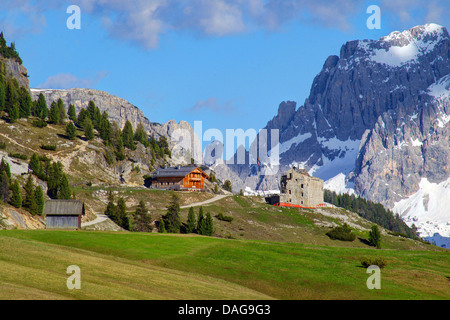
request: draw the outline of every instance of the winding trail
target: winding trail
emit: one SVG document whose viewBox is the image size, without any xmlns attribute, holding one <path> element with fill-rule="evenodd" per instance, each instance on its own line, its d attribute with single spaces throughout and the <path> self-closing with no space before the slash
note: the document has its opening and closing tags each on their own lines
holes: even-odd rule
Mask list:
<svg viewBox="0 0 450 320">
<path fill-rule="evenodd" d="M 231 195 L 218 195 L 208 200 L 201 202 L 195 203 L 188 205 L 179 207 L 182 209 L 184 209 L 192 207 L 197 207 L 212 203 L 220 200 L 230 196 Z"/>
</svg>

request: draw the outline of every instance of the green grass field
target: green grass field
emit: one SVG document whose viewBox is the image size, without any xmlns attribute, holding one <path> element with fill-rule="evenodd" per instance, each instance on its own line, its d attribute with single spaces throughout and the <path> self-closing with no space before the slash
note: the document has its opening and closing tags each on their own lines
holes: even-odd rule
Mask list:
<svg viewBox="0 0 450 320">
<path fill-rule="evenodd" d="M 150 234 L 20 230 L 0 231 L 0 299 L 323 299 L 450 299 L 450 253 L 446 251 L 423 251 L 336 247 L 274 242 L 224 239 L 195 236 Z M 359 262 L 360 257 L 384 257 L 387 261 L 387 267 L 381 271 L 381 290 L 369 290 L 365 284 L 369 276 Z M 68 290 L 66 286 L 66 268 L 70 265 L 78 265 L 81 269 L 82 290 Z"/>
</svg>

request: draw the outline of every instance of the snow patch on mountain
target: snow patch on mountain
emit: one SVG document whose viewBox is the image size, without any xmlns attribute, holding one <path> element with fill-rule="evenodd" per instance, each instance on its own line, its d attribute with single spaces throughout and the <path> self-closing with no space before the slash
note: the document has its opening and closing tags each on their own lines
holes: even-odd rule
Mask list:
<svg viewBox="0 0 450 320">
<path fill-rule="evenodd" d="M 399 214 L 409 226 L 415 225 L 418 229 L 420 236 L 425 238 L 430 241 L 435 242 L 439 246 L 445 245 L 447 249 L 450 248 L 450 179 L 438 184 L 429 182 L 426 178 L 422 178 L 417 192 L 409 197 L 396 203 L 392 212 Z"/>
<path fill-rule="evenodd" d="M 435 97 L 437 99 L 449 99 L 450 97 L 450 74 L 441 78 L 440 80 L 433 84 L 428 88 L 428 95 Z"/>
<path fill-rule="evenodd" d="M 346 193 L 352 195 L 352 194 L 356 194 L 355 192 L 353 183 L 347 183 L 346 180 L 346 175 L 342 173 L 339 173 L 339 174 L 332 178 L 328 180 L 324 183 L 324 189 L 325 189 L 336 192 L 338 194 L 342 194 Z"/>
<path fill-rule="evenodd" d="M 279 149 L 279 153 L 280 155 L 290 150 L 292 146 L 297 145 L 308 139 L 312 137 L 312 134 L 310 133 L 306 133 L 304 134 L 300 134 L 293 138 L 280 144 Z"/>
<path fill-rule="evenodd" d="M 318 140 L 322 147 L 332 151 L 337 152 L 338 156 L 331 159 L 325 156 L 321 157 L 322 163 L 320 164 L 316 163 L 311 169 L 309 173 L 326 181 L 335 177 L 341 173 L 346 176 L 355 169 L 355 163 L 359 150 L 360 140 L 353 140 L 349 139 L 344 141 L 334 138 L 330 139 L 320 138 Z"/>
</svg>

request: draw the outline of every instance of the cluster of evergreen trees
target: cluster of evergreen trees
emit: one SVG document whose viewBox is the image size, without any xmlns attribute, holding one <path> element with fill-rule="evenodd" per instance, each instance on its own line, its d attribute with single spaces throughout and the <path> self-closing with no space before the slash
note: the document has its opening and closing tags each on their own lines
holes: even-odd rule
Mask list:
<svg viewBox="0 0 450 320">
<path fill-rule="evenodd" d="M 52 199 L 63 199 L 67 200 L 73 198 L 73 194 L 69 182 L 67 175 L 64 173 L 63 166 L 60 162 L 53 162 L 48 158 L 44 156 L 39 156 L 34 153 L 30 160 L 29 165 L 29 171 L 40 179 L 47 182 L 47 195 Z"/>
<path fill-rule="evenodd" d="M 34 215 L 42 215 L 45 203 L 44 194 L 42 188 L 34 185 L 32 174 L 29 175 L 24 188 L 24 197 L 23 194 L 22 189 L 17 179 L 12 182 L 10 168 L 8 163 L 2 159 L 0 166 L 0 200 L 4 203 L 8 203 L 17 208 L 24 208 Z"/>
<path fill-rule="evenodd" d="M 158 229 L 159 233 L 196 233 L 201 235 L 212 236 L 214 233 L 214 229 L 213 220 L 209 212 L 205 215 L 202 207 L 199 208 L 199 213 L 197 218 L 194 211 L 192 207 L 190 208 L 188 216 L 187 224 L 184 224 L 181 222 L 180 213 L 179 197 L 173 192 L 171 203 L 168 205 L 166 215 L 163 216 L 159 222 Z"/>
<path fill-rule="evenodd" d="M 108 200 L 108 203 L 106 208 L 105 213 L 111 220 L 119 226 L 126 230 L 130 230 L 130 220 L 127 214 L 127 209 L 126 204 L 124 198 L 120 197 L 115 204 L 115 198 L 113 193 L 110 189 Z"/>
<path fill-rule="evenodd" d="M 24 63 L 23 62 L 15 48 L 15 43 L 13 42 L 8 46 L 2 31 L 0 34 L 0 55 L 8 59 L 14 59 L 20 64 Z"/>
<path fill-rule="evenodd" d="M 214 236 L 214 227 L 212 215 L 208 212 L 205 217 L 203 207 L 200 207 L 199 210 L 198 217 L 196 217 L 193 206 L 189 210 L 187 223 L 186 228 L 186 233 L 196 233 L 200 235 L 210 236 Z"/>
<path fill-rule="evenodd" d="M 0 60 L 0 113 L 2 113 L 2 117 L 6 118 L 9 122 L 14 123 L 20 118 L 27 118 L 31 115 L 32 107 L 33 103 L 29 91 L 24 87 L 19 85 L 18 81 L 15 79 L 8 79 L 6 75 L 6 67 Z"/>
<path fill-rule="evenodd" d="M 415 227 L 410 228 L 398 215 L 394 215 L 392 211 L 385 209 L 381 204 L 370 201 L 354 195 L 344 194 L 338 194 L 329 190 L 324 190 L 324 201 L 356 213 L 361 217 L 377 224 L 391 231 L 412 239 L 416 239 L 418 238 Z"/>
</svg>

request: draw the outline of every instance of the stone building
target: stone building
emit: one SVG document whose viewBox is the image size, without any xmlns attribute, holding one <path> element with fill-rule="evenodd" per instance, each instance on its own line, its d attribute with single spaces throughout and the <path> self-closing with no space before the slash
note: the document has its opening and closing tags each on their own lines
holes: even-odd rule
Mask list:
<svg viewBox="0 0 450 320">
<path fill-rule="evenodd" d="M 285 206 L 290 206 L 311 208 L 315 208 L 324 203 L 323 190 L 324 182 L 320 179 L 309 175 L 306 170 L 300 169 L 293 167 L 281 177 L 280 187 L 281 191 L 280 195 L 274 195 L 266 199 L 267 202 L 274 205 Z"/>
</svg>

